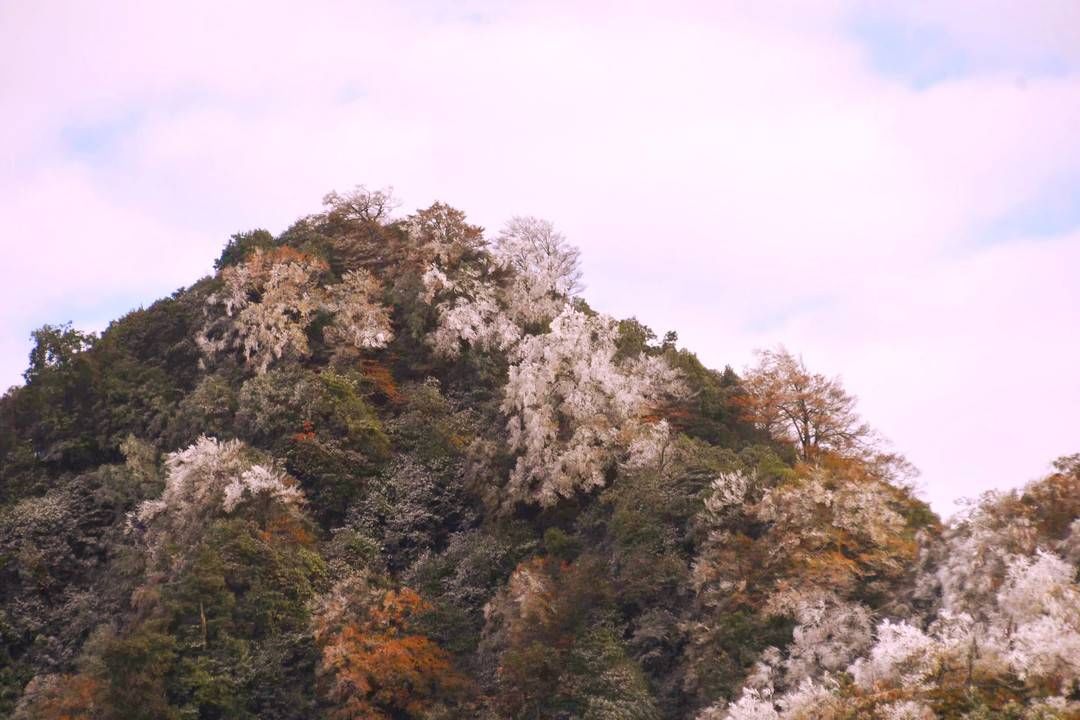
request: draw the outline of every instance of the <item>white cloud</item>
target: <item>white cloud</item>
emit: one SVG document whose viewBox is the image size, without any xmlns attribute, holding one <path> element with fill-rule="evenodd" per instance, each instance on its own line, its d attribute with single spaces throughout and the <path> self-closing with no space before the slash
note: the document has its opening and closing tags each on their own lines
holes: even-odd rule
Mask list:
<svg viewBox="0 0 1080 720">
<path fill-rule="evenodd" d="M 923 481 L 940 511 L 950 498 L 1035 476 L 1054 454 L 1078 449 L 1069 424 L 1080 406 L 1080 388 L 1068 381 L 1068 326 L 1077 327 L 1079 301 L 1063 268 L 1076 259 L 1077 237 L 985 248 L 979 232 L 1080 171 L 1080 78 L 1067 72 L 1017 83 L 1000 58 L 992 71 L 916 90 L 875 72 L 866 50 L 846 30 L 853 7 L 843 3 L 762 10 L 761 4 L 684 3 L 658 11 L 653 5 L 561 4 L 317 4 L 299 16 L 290 5 L 162 7 L 71 4 L 7 5 L 0 20 L 0 104 L 11 110 L 0 147 L 11 162 L 0 168 L 0 208 L 15 261 L 3 266 L 3 381 L 14 383 L 26 352 L 10 350 L 33 325 L 67 319 L 51 314 L 104 291 L 146 302 L 205 272 L 229 233 L 263 225 L 277 232 L 334 187 L 392 184 L 409 207 L 446 199 L 489 228 L 520 212 L 546 216 L 583 247 L 591 302 L 618 315 L 636 314 L 660 331 L 673 328 L 710 363 L 743 365 L 754 346 L 785 342 L 823 370 L 843 375 L 873 421 L 924 469 Z M 918 23 L 937 24 L 973 53 L 993 41 L 993 21 L 977 34 L 954 13 L 919 11 Z M 1025 21 L 1025 32 L 1010 40 L 1009 57 L 1027 58 L 1057 26 Z M 109 137 L 101 154 L 73 155 L 62 131 L 72 127 Z M 1027 419 L 994 425 L 992 410 L 1006 406 Z"/>
</svg>

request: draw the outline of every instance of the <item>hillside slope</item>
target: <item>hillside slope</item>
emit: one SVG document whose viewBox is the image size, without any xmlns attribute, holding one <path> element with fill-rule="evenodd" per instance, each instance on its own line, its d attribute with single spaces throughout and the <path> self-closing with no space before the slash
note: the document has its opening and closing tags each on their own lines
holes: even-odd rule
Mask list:
<svg viewBox="0 0 1080 720">
<path fill-rule="evenodd" d="M 1080 712 L 1080 455 L 1058 460 L 1055 474 L 1018 492 L 989 495 L 946 526 L 903 483 L 907 467 L 856 414 L 853 397 L 782 349 L 766 352 L 745 375 L 708 369 L 669 332 L 662 340 L 640 322 L 597 315 L 582 298 L 577 253 L 546 221 L 517 217 L 492 238 L 443 203 L 399 219 L 386 192 L 329 194 L 322 212 L 300 219 L 277 238 L 262 230 L 233 235 L 210 277 L 112 323 L 99 337 L 58 325 L 37 330 L 25 382 L 0 400 L 0 715 L 21 718 L 579 718 L 587 720 L 674 718 L 1079 718 Z"/>
</svg>

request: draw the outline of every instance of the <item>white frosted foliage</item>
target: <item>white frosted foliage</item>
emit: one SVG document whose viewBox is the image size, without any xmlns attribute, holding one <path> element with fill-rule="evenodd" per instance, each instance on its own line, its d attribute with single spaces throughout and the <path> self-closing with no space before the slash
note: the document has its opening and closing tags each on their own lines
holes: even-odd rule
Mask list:
<svg viewBox="0 0 1080 720">
<path fill-rule="evenodd" d="M 905 622 L 892 622 L 886 619 L 877 627 L 877 640 L 867 656 L 855 662 L 849 670 L 859 685 L 870 688 L 883 684 L 897 683 L 910 687 L 919 686 L 933 670 L 935 657 L 939 649 L 939 644 L 920 629 Z"/>
<path fill-rule="evenodd" d="M 519 455 L 509 481 L 511 498 L 530 499 L 548 505 L 579 490 L 588 491 L 604 484 L 606 473 L 621 454 L 636 445 L 639 460 L 652 453 L 642 443 L 657 443 L 656 433 L 666 429 L 653 427 L 646 417 L 650 409 L 681 390 L 679 376 L 663 358 L 642 356 L 622 363 L 615 362 L 617 327 L 612 319 L 602 316 L 591 316 L 568 307 L 552 321 L 549 333 L 524 338 L 515 351 L 515 362 L 510 368 L 502 407 L 508 418 L 509 448 Z"/>
<path fill-rule="evenodd" d="M 288 248 L 269 252 L 258 249 L 243 263 L 225 268 L 220 275 L 222 289 L 207 298 L 207 310 L 210 317 L 196 341 L 205 355 L 211 358 L 237 351 L 247 366 L 262 374 L 276 361 L 288 357 L 303 357 L 309 354 L 308 327 L 320 312 L 331 313 L 331 321 L 326 330 L 326 340 L 340 349 L 365 350 L 385 347 L 393 338 L 389 309 L 377 301 L 382 286 L 368 271 L 360 270 L 347 272 L 341 282 L 323 287 L 319 281 L 327 269 L 325 262 Z"/>
<path fill-rule="evenodd" d="M 325 269 L 324 263 L 294 251 L 278 257 L 259 249 L 245 263 L 225 268 L 221 273 L 222 289 L 207 299 L 208 309 L 224 310 L 224 317 L 217 317 L 209 322 L 197 340 L 205 355 L 211 356 L 230 351 L 239 351 L 246 364 L 263 374 L 272 362 L 290 354 L 304 357 L 309 351 L 305 329 L 321 306 L 322 294 L 318 286 L 318 278 Z"/>
<path fill-rule="evenodd" d="M 280 469 L 259 465 L 254 465 L 224 487 L 222 506 L 226 513 L 231 513 L 245 499 L 261 495 L 275 499 L 288 504 L 298 504 L 303 501 L 303 496 L 292 480 Z"/>
<path fill-rule="evenodd" d="M 333 320 L 326 332 L 327 338 L 331 343 L 358 349 L 384 348 L 393 338 L 389 308 L 377 301 L 381 286 L 371 273 L 365 270 L 354 270 L 345 274 L 340 283 L 328 287 L 325 308 L 335 314 Z"/>
<path fill-rule="evenodd" d="M 926 705 L 920 702 L 909 700 L 898 701 L 885 705 L 882 709 L 882 714 L 883 720 L 935 720 L 936 714 Z"/>
<path fill-rule="evenodd" d="M 427 301 L 432 303 L 436 297 L 440 298 L 436 306 L 440 322 L 427 340 L 437 354 L 447 357 L 456 357 L 461 351 L 463 343 L 479 349 L 505 351 L 517 343 L 521 336 L 521 330 L 510 318 L 500 301 L 500 290 L 493 282 L 481 279 L 473 273 L 461 271 L 456 281 L 452 281 L 441 269 L 433 265 L 423 277 Z"/>
<path fill-rule="evenodd" d="M 293 480 L 278 468 L 253 463 L 250 452 L 245 444 L 237 440 L 221 442 L 215 438 L 203 436 L 189 447 L 169 454 L 165 457 L 166 475 L 165 488 L 159 498 L 142 502 L 128 517 L 128 528 L 142 538 L 152 558 L 158 558 L 167 551 L 174 553 L 173 564 L 180 562 L 186 549 L 194 544 L 210 519 L 219 514 L 234 512 L 245 499 L 262 496 L 292 507 L 301 504 L 304 498 Z"/>
<path fill-rule="evenodd" d="M 793 597 L 786 597 L 783 593 L 773 597 L 773 609 L 793 617 L 798 623 L 793 631 L 793 640 L 788 649 L 788 656 L 784 664 L 786 685 L 790 687 L 808 680 L 814 680 L 844 670 L 853 660 L 870 647 L 873 641 L 871 616 L 867 608 L 857 603 L 845 602 L 829 594 L 817 594 L 807 597 L 792 592 Z"/>
<path fill-rule="evenodd" d="M 424 299 L 435 307 L 439 324 L 427 340 L 436 353 L 446 357 L 455 357 L 467 346 L 487 351 L 509 351 L 520 341 L 527 329 L 533 331 L 559 314 L 573 295 L 580 290 L 579 250 L 568 243 L 548 222 L 533 218 L 514 218 L 497 237 L 490 255 L 476 255 L 477 245 L 459 248 L 462 242 L 422 228 L 415 231 L 418 238 L 425 238 L 430 264 L 423 277 Z M 471 251 L 476 257 L 464 262 Z"/>
<path fill-rule="evenodd" d="M 1065 690 L 1070 690 L 1080 684 L 1080 588 L 1075 581 L 1076 568 L 1050 552 L 1040 552 L 1033 558 L 1016 558 L 1009 565 L 1005 583 L 998 595 L 998 604 L 1011 631 L 1007 658 L 1020 678 L 1059 678 Z"/>
<path fill-rule="evenodd" d="M 580 251 L 568 243 L 564 236 L 556 231 L 550 222 L 533 217 L 515 217 L 507 224 L 494 242 L 494 254 L 498 265 L 513 272 L 509 290 L 509 314 L 517 323 L 537 323 L 546 321 L 557 315 L 566 299 L 581 291 Z"/>
</svg>

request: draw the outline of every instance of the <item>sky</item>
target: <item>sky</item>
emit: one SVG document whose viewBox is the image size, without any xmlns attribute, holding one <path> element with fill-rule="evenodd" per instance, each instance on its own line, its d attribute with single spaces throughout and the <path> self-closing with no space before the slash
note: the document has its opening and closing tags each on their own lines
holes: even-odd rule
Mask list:
<svg viewBox="0 0 1080 720">
<path fill-rule="evenodd" d="M 587 300 L 617 317 L 636 316 L 660 334 L 671 329 L 710 366 L 745 368 L 756 349 L 784 345 L 859 397 L 861 413 L 920 469 L 919 492 L 944 516 L 957 510 L 956 500 L 1039 478 L 1055 457 L 1080 451 L 1080 6 L 1075 1 L 959 2 L 556 2 L 61 2 L 0 1 L 0 387 L 21 382 L 32 328 L 67 321 L 89 331 L 206 275 L 230 234 L 259 227 L 278 233 L 335 189 L 393 187 L 403 214 L 442 199 L 493 233 L 514 214 L 546 217 L 582 250 Z"/>
</svg>

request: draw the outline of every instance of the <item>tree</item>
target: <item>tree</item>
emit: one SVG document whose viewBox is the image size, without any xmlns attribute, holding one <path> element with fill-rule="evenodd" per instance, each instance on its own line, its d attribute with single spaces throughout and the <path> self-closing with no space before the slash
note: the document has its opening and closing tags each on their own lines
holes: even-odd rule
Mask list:
<svg viewBox="0 0 1080 720">
<path fill-rule="evenodd" d="M 279 503 L 283 511 L 301 506 L 305 500 L 295 481 L 273 464 L 256 464 L 252 452 L 239 440 L 223 442 L 204 436 L 187 448 L 170 454 L 165 459 L 167 474 L 164 491 L 158 499 L 143 501 L 129 518 L 129 528 L 142 536 L 152 562 L 167 559 L 173 568 L 182 566 L 187 560 L 187 554 L 202 535 L 212 518 L 234 512 L 242 501 L 260 499 Z"/>
<path fill-rule="evenodd" d="M 31 333 L 34 346 L 29 355 L 29 367 L 24 373 L 24 378 L 28 384 L 37 379 L 50 369 L 66 367 L 76 356 L 92 347 L 96 339 L 94 333 L 86 333 L 73 329 L 71 323 L 67 322 L 57 326 L 45 325 Z"/>
<path fill-rule="evenodd" d="M 486 247 L 481 228 L 466 223 L 464 214 L 441 203 L 436 204 L 409 217 L 406 226 L 413 247 L 411 251 L 424 269 L 422 277 L 422 300 L 434 309 L 438 324 L 426 340 L 438 356 L 456 358 L 465 347 L 483 350 L 506 350 L 518 341 L 522 333 L 506 310 L 508 297 L 497 267 Z"/>
<path fill-rule="evenodd" d="M 580 250 L 566 242 L 565 237 L 556 231 L 550 222 L 533 217 L 515 217 L 507 224 L 494 243 L 494 255 L 499 265 L 514 272 L 509 292 L 511 316 L 520 324 L 545 322 L 558 314 L 566 300 L 581 292 Z"/>
<path fill-rule="evenodd" d="M 815 697 L 813 717 L 828 720 L 856 717 L 931 719 L 937 717 L 994 717 L 1054 720 L 1080 717 L 1080 590 L 1075 565 L 1055 552 L 1037 548 L 1036 540 L 1068 550 L 1069 542 L 1054 543 L 1067 531 L 1056 507 L 1020 500 L 1051 496 L 1070 487 L 1074 495 L 1080 477 L 1060 471 L 1029 486 L 1021 493 L 989 494 L 943 538 L 936 552 L 950 561 L 935 568 L 932 562 L 914 585 L 939 585 L 940 605 L 925 618 L 913 613 L 885 618 L 875 628 L 873 643 L 865 642 L 866 614 L 860 617 L 845 611 L 836 619 L 854 618 L 837 629 L 827 613 L 801 616 L 785 659 L 779 650 L 767 651 L 744 687 L 740 700 L 728 706 L 720 702 L 699 716 L 699 720 L 804 719 L 805 697 Z M 835 662 L 821 663 L 822 653 L 845 641 L 845 634 L 858 640 L 864 652 L 844 669 Z M 794 685 L 808 658 L 826 672 L 813 674 Z M 868 516 L 851 515 L 851 522 L 861 526 L 882 511 L 867 508 Z M 776 668 L 782 665 L 788 673 L 786 689 L 778 686 Z M 834 509 L 845 503 L 835 498 L 826 504 Z M 814 514 L 793 506 L 800 517 Z M 794 586 L 809 588 L 809 577 Z"/>
<path fill-rule="evenodd" d="M 228 266 L 240 264 L 256 249 L 269 250 L 274 247 L 274 238 L 269 232 L 263 229 L 233 234 L 214 265 L 215 270 L 221 270 Z"/>
<path fill-rule="evenodd" d="M 321 675 L 324 697 L 333 705 L 329 716 L 346 720 L 365 717 L 374 720 L 428 717 L 428 712 L 457 700 L 464 688 L 464 680 L 452 667 L 450 656 L 435 642 L 416 630 L 417 619 L 431 608 L 410 588 L 384 590 L 374 585 L 361 575 L 354 575 L 338 583 L 330 593 L 322 598 L 314 620 L 316 640 L 322 648 Z"/>
<path fill-rule="evenodd" d="M 96 678 L 87 674 L 67 675 L 51 675 L 35 676 L 26 687 L 22 698 L 13 716 L 14 720 L 92 720 L 96 715 L 95 706 L 100 705 L 99 696 L 101 692 L 100 684 Z"/>
<path fill-rule="evenodd" d="M 758 351 L 758 364 L 746 372 L 743 383 L 747 393 L 743 401 L 747 419 L 773 436 L 793 443 L 801 461 L 812 461 L 820 453 L 826 451 L 846 455 L 861 456 L 873 452 L 878 435 L 855 412 L 856 398 L 845 391 L 838 379 L 830 379 L 819 373 L 811 373 L 800 358 L 795 357 L 782 347 L 776 350 Z"/>
<path fill-rule="evenodd" d="M 520 341 L 522 331 L 507 311 L 505 291 L 496 281 L 488 276 L 485 268 L 472 268 L 460 270 L 451 277 L 434 263 L 422 278 L 425 290 L 424 299 L 434 307 L 438 317 L 438 325 L 428 336 L 427 341 L 437 355 L 450 358 L 458 357 L 464 346 L 487 351 L 507 351 Z"/>
<path fill-rule="evenodd" d="M 398 203 L 393 194 L 393 188 L 387 188 L 371 191 L 362 185 L 358 185 L 342 194 L 332 191 L 323 197 L 323 203 L 328 209 L 328 215 L 335 219 L 367 223 L 383 223 L 387 222 Z"/>
<path fill-rule="evenodd" d="M 382 286 L 368 271 L 362 269 L 347 271 L 339 283 L 323 286 L 319 280 L 328 269 L 325 261 L 287 247 L 269 251 L 256 248 L 249 258 L 239 265 L 225 267 L 220 274 L 222 289 L 207 298 L 207 311 L 211 316 L 196 341 L 206 356 L 213 357 L 228 352 L 240 352 L 245 363 L 260 374 L 266 373 L 271 363 L 287 358 L 305 357 L 309 354 L 308 329 L 319 313 L 329 313 L 331 317 L 325 334 L 327 342 L 336 348 L 338 358 L 361 350 L 383 348 L 393 337 L 388 309 L 378 302 Z"/>
<path fill-rule="evenodd" d="M 533 218 L 515 218 L 508 223 L 487 252 L 480 228 L 464 224 L 464 214 L 438 204 L 409 218 L 407 225 L 418 256 L 427 266 L 422 278 L 425 302 L 435 310 L 439 323 L 427 340 L 438 355 L 457 358 L 464 346 L 489 351 L 509 351 L 527 334 L 540 331 L 564 309 L 574 294 L 580 291 L 579 250 L 567 243 L 549 222 Z"/>
<path fill-rule="evenodd" d="M 698 692 L 706 700 L 737 689 L 757 655 L 776 655 L 756 672 L 770 691 L 794 691 L 805 680 L 820 681 L 825 674 L 841 672 L 872 643 L 872 615 L 902 604 L 897 594 L 913 578 L 918 552 L 913 525 L 905 518 L 913 501 L 900 490 L 867 473 L 861 463 L 831 459 L 829 465 L 801 465 L 774 478 L 761 471 L 724 472 L 715 478 L 694 523 L 704 536 L 692 566 L 699 622 L 693 627 L 687 657 Z"/>
<path fill-rule="evenodd" d="M 303 357 L 309 352 L 306 328 L 320 308 L 321 296 L 318 286 L 318 278 L 327 268 L 325 262 L 283 246 L 269 253 L 257 248 L 242 265 L 225 267 L 221 272 L 222 289 L 207 298 L 208 311 L 221 307 L 225 314 L 209 320 L 198 339 L 199 346 L 208 357 L 230 351 L 240 351 L 245 362 L 259 373 L 265 373 L 271 363 L 288 355 Z"/>
<path fill-rule="evenodd" d="M 424 270 L 434 265 L 446 271 L 454 271 L 464 262 L 474 259 L 484 252 L 486 245 L 481 227 L 467 223 L 465 213 L 444 203 L 438 202 L 409 216 L 403 223 L 409 239 L 414 260 Z"/>
<path fill-rule="evenodd" d="M 550 333 L 526 337 L 515 350 L 517 362 L 510 367 L 502 408 L 508 417 L 509 449 L 519 454 L 510 481 L 510 500 L 533 500 L 547 506 L 580 490 L 588 491 L 605 485 L 607 470 L 643 436 L 662 443 L 666 433 L 654 434 L 649 414 L 683 389 L 680 376 L 662 357 L 642 354 L 616 363 L 618 326 L 612 318 L 591 316 L 568 307 L 552 321 Z M 639 445 L 635 450 L 640 457 L 652 455 Z"/>
<path fill-rule="evenodd" d="M 377 301 L 383 287 L 370 272 L 361 269 L 347 272 L 340 283 L 330 286 L 327 290 L 328 297 L 324 307 L 335 315 L 325 332 L 328 342 L 337 348 L 338 355 L 346 357 L 358 350 L 384 348 L 393 338 L 389 309 Z"/>
</svg>

